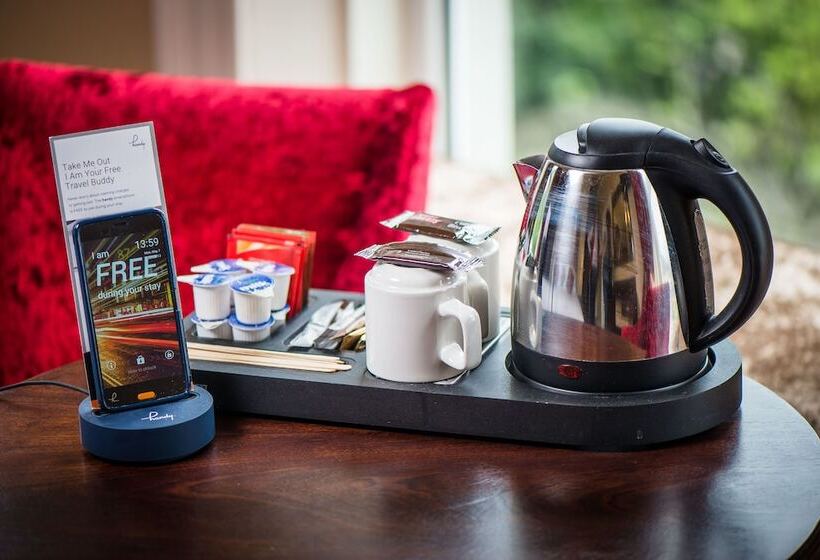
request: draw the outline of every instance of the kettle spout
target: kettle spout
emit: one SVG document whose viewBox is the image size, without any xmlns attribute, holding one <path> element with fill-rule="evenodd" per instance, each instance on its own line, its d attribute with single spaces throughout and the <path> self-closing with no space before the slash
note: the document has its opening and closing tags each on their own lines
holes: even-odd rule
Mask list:
<svg viewBox="0 0 820 560">
<path fill-rule="evenodd" d="M 536 178 L 538 172 L 546 159 L 546 155 L 534 155 L 522 159 L 512 164 L 518 179 L 525 200 L 528 199 L 531 190 Z"/>
</svg>

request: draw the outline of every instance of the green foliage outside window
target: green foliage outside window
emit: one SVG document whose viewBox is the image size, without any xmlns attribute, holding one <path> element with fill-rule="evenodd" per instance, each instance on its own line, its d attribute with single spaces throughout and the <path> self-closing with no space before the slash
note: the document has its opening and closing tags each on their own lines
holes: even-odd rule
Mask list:
<svg viewBox="0 0 820 560">
<path fill-rule="evenodd" d="M 612 0 L 513 0 L 518 153 L 544 151 L 554 135 L 600 116 L 626 116 L 654 121 L 693 136 L 707 136 L 744 175 L 765 206 L 777 236 L 820 247 L 820 0 Z"/>
</svg>

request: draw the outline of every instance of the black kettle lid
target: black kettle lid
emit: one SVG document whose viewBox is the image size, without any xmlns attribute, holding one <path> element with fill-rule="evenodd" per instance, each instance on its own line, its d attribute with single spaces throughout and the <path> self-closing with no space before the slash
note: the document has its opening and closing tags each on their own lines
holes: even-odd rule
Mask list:
<svg viewBox="0 0 820 560">
<path fill-rule="evenodd" d="M 577 168 L 597 170 L 634 169 L 643 167 L 646 155 L 657 135 L 665 128 L 647 121 L 623 118 L 601 118 L 588 123 L 583 124 L 576 129 L 564 133 L 555 138 L 548 152 L 549 158 L 557 163 Z"/>
</svg>

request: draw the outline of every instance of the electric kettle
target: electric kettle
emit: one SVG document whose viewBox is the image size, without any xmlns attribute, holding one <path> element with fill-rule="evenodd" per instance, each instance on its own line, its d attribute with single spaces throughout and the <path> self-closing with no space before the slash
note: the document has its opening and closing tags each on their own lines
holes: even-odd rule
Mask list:
<svg viewBox="0 0 820 560">
<path fill-rule="evenodd" d="M 511 366 L 517 374 L 538 385 L 581 392 L 633 392 L 669 387 L 709 371 L 710 346 L 729 336 L 749 319 L 763 299 L 772 276 L 773 248 L 770 230 L 760 205 L 744 179 L 706 139 L 693 140 L 672 130 L 645 121 L 604 117 L 556 137 L 546 156 L 532 156 L 513 164 L 527 203 L 520 234 L 513 278 Z M 728 218 L 739 240 L 743 255 L 739 286 L 725 308 L 715 315 L 712 274 L 707 240 L 698 201 L 701 197 L 715 204 Z"/>
</svg>

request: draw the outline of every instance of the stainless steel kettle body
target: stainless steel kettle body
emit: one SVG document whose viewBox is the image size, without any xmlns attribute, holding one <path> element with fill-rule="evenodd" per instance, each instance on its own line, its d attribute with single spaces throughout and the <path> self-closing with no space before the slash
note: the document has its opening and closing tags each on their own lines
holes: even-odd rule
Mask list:
<svg viewBox="0 0 820 560">
<path fill-rule="evenodd" d="M 515 165 L 527 201 L 514 269 L 512 305 L 512 363 L 516 372 L 537 383 L 557 388 L 590 392 L 641 391 L 674 385 L 701 373 L 709 364 L 708 345 L 737 328 L 760 303 L 771 276 L 771 240 L 764 217 L 745 183 L 738 187 L 752 203 L 751 217 L 733 221 L 742 243 L 762 254 L 744 258 L 747 285 L 739 288 L 741 302 L 727 305 L 728 315 L 714 317 L 711 263 L 698 198 L 705 198 L 702 183 L 693 190 L 682 186 L 692 177 L 664 168 L 644 165 L 662 127 L 624 119 L 602 119 L 555 140 L 548 157 L 536 156 Z M 719 196 L 718 206 L 735 205 L 731 198 L 726 204 Z M 700 154 L 687 138 L 685 145 Z"/>
</svg>

